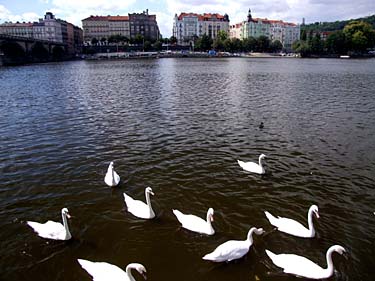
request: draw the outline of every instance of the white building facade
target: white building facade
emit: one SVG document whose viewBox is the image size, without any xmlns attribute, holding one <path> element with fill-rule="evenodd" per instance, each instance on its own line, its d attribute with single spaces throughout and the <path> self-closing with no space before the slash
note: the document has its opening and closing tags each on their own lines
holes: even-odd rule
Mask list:
<svg viewBox="0 0 375 281">
<path fill-rule="evenodd" d="M 230 31 L 229 33 L 231 38 L 237 38 L 242 40 L 251 37 L 258 38 L 261 36 L 265 36 L 270 39 L 271 42 L 278 40 L 282 43 L 284 50 L 291 50 L 293 42 L 300 40 L 300 25 L 292 23 L 284 22 L 280 20 L 272 20 L 256 18 L 252 18 L 251 14 L 251 10 L 249 10 L 247 21 L 242 22 L 238 24 L 232 25 L 230 27 Z"/>
<path fill-rule="evenodd" d="M 197 37 L 201 37 L 204 33 L 212 39 L 215 39 L 220 31 L 225 31 L 228 35 L 229 31 L 229 19 L 228 15 L 213 14 L 209 14 L 181 13 L 179 16 L 175 15 L 174 19 L 173 28 L 173 36 L 177 38 L 177 43 L 181 45 L 187 45 Z"/>
</svg>

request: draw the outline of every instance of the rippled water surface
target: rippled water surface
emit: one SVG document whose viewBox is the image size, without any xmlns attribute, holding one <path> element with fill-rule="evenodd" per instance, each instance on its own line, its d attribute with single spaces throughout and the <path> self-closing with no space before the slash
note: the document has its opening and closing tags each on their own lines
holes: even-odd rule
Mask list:
<svg viewBox="0 0 375 281">
<path fill-rule="evenodd" d="M 329 246 L 338 243 L 348 250 L 348 260 L 334 254 L 335 280 L 373 280 L 375 260 L 375 168 L 375 60 L 352 60 L 252 59 L 231 58 L 227 59 L 176 59 L 76 62 L 45 64 L 0 69 L 0 280 L 92 280 L 77 262 L 77 258 L 110 262 L 124 268 L 129 262 L 141 262 L 148 270 L 148 280 L 181 281 L 302 280 L 281 274 L 264 253 L 266 248 L 276 253 L 294 253 L 306 256 L 322 266 L 326 266 L 325 253 Z M 200 259 L 221 243 L 230 239 L 245 239 L 251 226 L 263 227 L 269 234 L 255 237 L 255 243 L 246 257 L 235 262 L 219 265 Z M 274 231 L 264 214 L 265 210 L 306 223 L 307 210 L 311 204 L 318 204 L 321 218 L 315 222 L 318 238 L 304 239 Z M 26 225 L 26 221 L 61 220 L 60 209 L 67 206 L 74 217 L 69 222 L 74 239 L 69 242 L 48 241 L 39 237 Z M 214 236 L 199 235 L 181 229 L 171 210 L 176 209 L 204 217 L 209 206 L 215 209 Z M 123 192 L 143 201 L 146 186 L 151 186 L 155 194 L 151 199 L 158 218 L 143 222 L 125 211 Z M 256 161 L 260 153 L 266 154 L 266 176 L 253 175 L 240 169 L 236 160 Z M 103 181 L 110 160 L 123 180 L 118 188 L 108 188 Z M 264 121 L 264 129 L 257 128 Z"/>
</svg>

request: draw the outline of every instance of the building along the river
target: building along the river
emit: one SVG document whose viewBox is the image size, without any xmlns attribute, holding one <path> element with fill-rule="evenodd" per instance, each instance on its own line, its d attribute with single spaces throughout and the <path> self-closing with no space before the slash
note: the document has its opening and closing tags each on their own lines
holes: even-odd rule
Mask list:
<svg viewBox="0 0 375 281">
<path fill-rule="evenodd" d="M 120 35 L 132 40 L 138 35 L 144 36 L 143 38 L 151 40 L 158 40 L 160 36 L 159 28 L 156 19 L 156 15 L 150 15 L 147 10 L 141 13 L 136 13 L 128 14 L 128 16 L 91 16 L 82 20 L 82 24 L 85 42 L 90 43 L 93 39 L 100 40 L 104 39 L 107 40 L 112 36 L 116 35 Z"/>
<path fill-rule="evenodd" d="M 203 14 L 187 13 L 181 13 L 178 17 L 177 13 L 174 18 L 173 29 L 173 36 L 177 38 L 178 45 L 189 45 L 193 41 L 195 37 L 201 37 L 204 33 L 212 39 L 215 39 L 221 30 L 227 33 L 229 32 L 229 19 L 228 15 L 213 14 L 207 13 Z"/>
<path fill-rule="evenodd" d="M 82 29 L 72 24 L 60 19 L 56 19 L 52 12 L 47 12 L 44 17 L 37 22 L 19 23 L 6 22 L 0 25 L 0 34 L 4 34 L 13 36 L 30 38 L 31 39 L 35 39 L 53 42 L 57 42 L 67 44 L 67 50 L 69 54 L 79 53 L 83 42 L 83 34 Z"/>
<path fill-rule="evenodd" d="M 237 38 L 242 40 L 251 37 L 258 38 L 261 36 L 265 36 L 272 41 L 278 40 L 282 43 L 284 50 L 291 50 L 292 44 L 296 41 L 300 39 L 300 26 L 294 23 L 284 22 L 280 20 L 272 20 L 257 18 L 253 18 L 251 14 L 251 10 L 249 9 L 247 20 L 230 26 L 230 38 Z"/>
</svg>

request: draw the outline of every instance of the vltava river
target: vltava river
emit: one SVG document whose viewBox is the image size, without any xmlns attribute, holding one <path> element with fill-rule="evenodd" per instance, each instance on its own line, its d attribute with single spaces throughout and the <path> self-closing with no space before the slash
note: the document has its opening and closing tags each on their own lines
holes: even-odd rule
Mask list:
<svg viewBox="0 0 375 281">
<path fill-rule="evenodd" d="M 0 280 L 91 280 L 89 275 L 78 265 L 77 258 L 109 262 L 124 268 L 131 262 L 141 262 L 148 270 L 148 280 L 181 281 L 302 280 L 281 274 L 264 252 L 266 248 L 276 253 L 293 253 L 302 255 L 325 267 L 325 252 L 332 244 L 340 244 L 348 250 L 348 260 L 336 253 L 333 258 L 336 270 L 334 280 L 373 280 L 375 260 L 375 121 L 375 60 L 269 59 L 224 58 L 220 59 L 178 59 L 103 61 L 89 61 L 43 64 L 0 69 Z M 220 244 L 230 239 L 245 239 L 251 226 L 263 227 L 268 234 L 257 237 L 246 258 L 227 264 L 214 264 L 201 258 Z M 313 204 L 319 205 L 320 219 L 314 221 L 317 232 L 317 238 L 305 239 L 274 231 L 264 214 L 266 210 L 274 214 L 299 220 L 306 225 L 308 207 Z M 61 221 L 60 210 L 66 206 L 74 217 L 69 222 L 74 239 L 69 242 L 49 241 L 38 237 L 25 221 Z M 215 209 L 214 236 L 199 235 L 182 229 L 173 214 L 172 209 L 205 217 L 208 207 Z M 122 192 L 144 201 L 144 188 L 151 186 L 155 194 L 151 199 L 158 218 L 150 221 L 138 219 L 126 212 Z M 236 160 L 256 161 L 261 153 L 266 154 L 266 175 L 260 176 L 243 171 Z M 121 186 L 110 189 L 103 181 L 109 161 L 114 161 L 116 170 L 122 178 Z M 263 130 L 258 127 L 261 121 L 265 124 Z M 137 281 L 143 278 L 135 274 Z"/>
</svg>

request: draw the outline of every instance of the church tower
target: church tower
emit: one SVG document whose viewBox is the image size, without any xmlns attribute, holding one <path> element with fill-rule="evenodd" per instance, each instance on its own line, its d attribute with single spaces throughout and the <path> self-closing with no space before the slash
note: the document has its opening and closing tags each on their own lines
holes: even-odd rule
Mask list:
<svg viewBox="0 0 375 281">
<path fill-rule="evenodd" d="M 247 21 L 249 22 L 252 21 L 251 10 L 250 8 L 248 11 Z"/>
</svg>

